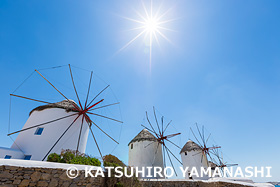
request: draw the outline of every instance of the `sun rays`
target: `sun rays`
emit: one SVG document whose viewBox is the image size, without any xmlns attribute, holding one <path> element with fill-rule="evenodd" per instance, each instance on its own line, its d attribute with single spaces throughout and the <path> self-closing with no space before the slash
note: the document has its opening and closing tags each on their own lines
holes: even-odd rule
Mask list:
<svg viewBox="0 0 280 187">
<path fill-rule="evenodd" d="M 171 8 L 163 12 L 161 12 L 162 6 L 159 6 L 155 11 L 154 9 L 152 0 L 151 0 L 148 8 L 142 0 L 142 13 L 135 11 L 137 18 L 135 18 L 123 17 L 127 20 L 132 22 L 136 24 L 137 26 L 130 29 L 129 31 L 137 31 L 136 35 L 122 47 L 119 51 L 119 52 L 125 49 L 126 48 L 138 39 L 143 38 L 149 48 L 149 64 L 151 70 L 152 58 L 152 51 L 155 41 L 160 47 L 160 39 L 163 39 L 162 38 L 170 43 L 171 43 L 170 39 L 165 35 L 164 31 L 175 31 L 165 26 L 168 23 L 174 21 L 174 19 L 165 19 L 167 14 L 170 12 Z"/>
</svg>

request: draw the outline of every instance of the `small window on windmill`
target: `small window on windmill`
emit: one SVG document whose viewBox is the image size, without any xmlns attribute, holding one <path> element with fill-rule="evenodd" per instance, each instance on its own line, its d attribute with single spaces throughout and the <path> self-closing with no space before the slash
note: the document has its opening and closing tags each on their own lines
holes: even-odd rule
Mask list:
<svg viewBox="0 0 280 187">
<path fill-rule="evenodd" d="M 7 155 L 3 158 L 6 159 L 11 159 L 12 156 L 11 155 Z"/>
<path fill-rule="evenodd" d="M 133 144 L 131 144 L 131 149 L 133 149 Z"/>
<path fill-rule="evenodd" d="M 187 152 L 185 152 L 185 155 L 187 155 Z"/>
<path fill-rule="evenodd" d="M 38 127 L 35 132 L 34 134 L 37 135 L 41 135 L 43 131 L 44 128 L 42 128 Z"/>
<path fill-rule="evenodd" d="M 25 155 L 24 160 L 30 160 L 31 159 L 31 155 Z"/>
</svg>

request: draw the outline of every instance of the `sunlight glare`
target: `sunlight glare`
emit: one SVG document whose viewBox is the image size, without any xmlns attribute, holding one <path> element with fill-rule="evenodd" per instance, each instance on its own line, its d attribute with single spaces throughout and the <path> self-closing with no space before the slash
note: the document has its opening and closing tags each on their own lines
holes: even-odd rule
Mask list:
<svg viewBox="0 0 280 187">
<path fill-rule="evenodd" d="M 149 18 L 145 23 L 145 30 L 150 33 L 153 33 L 158 30 L 158 23 L 156 19 L 154 18 Z"/>
<path fill-rule="evenodd" d="M 130 18 L 124 17 L 128 20 L 138 24 L 139 26 L 136 27 L 129 30 L 140 30 L 138 34 L 122 47 L 119 51 L 121 51 L 127 47 L 136 40 L 140 37 L 144 35 L 146 40 L 148 39 L 149 47 L 149 54 L 150 70 L 151 68 L 152 54 L 153 40 L 155 40 L 159 46 L 159 36 L 163 38 L 167 41 L 171 43 L 171 42 L 163 32 L 164 31 L 174 31 L 170 29 L 163 26 L 165 24 L 174 20 L 174 19 L 169 20 L 163 19 L 170 10 L 172 8 L 170 8 L 166 11 L 164 13 L 160 14 L 160 10 L 161 6 L 160 6 L 155 14 L 153 13 L 153 9 L 152 0 L 151 1 L 150 7 L 150 11 L 148 11 L 145 5 L 142 0 L 143 11 L 144 9 L 144 14 L 140 14 L 140 13 L 136 11 L 136 14 L 140 17 L 137 19 Z"/>
</svg>

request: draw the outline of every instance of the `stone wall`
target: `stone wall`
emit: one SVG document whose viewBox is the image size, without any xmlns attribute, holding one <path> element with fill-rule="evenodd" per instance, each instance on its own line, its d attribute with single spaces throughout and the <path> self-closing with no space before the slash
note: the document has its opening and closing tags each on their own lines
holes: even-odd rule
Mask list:
<svg viewBox="0 0 280 187">
<path fill-rule="evenodd" d="M 78 177 L 74 179 L 70 179 L 66 174 L 66 169 L 60 168 L 50 168 L 28 167 L 12 166 L 0 165 L 0 186 L 7 187 L 20 186 L 18 187 L 31 186 L 37 186 L 42 187 L 49 186 L 53 187 L 58 186 L 68 187 L 83 186 L 87 187 L 91 186 L 104 187 L 111 186 L 115 186 L 116 182 L 120 182 L 124 187 L 128 186 L 163 187 L 226 187 L 245 187 L 246 185 L 230 183 L 222 182 L 209 182 L 186 180 L 164 180 L 136 181 L 131 178 L 125 178 L 121 179 L 102 177 L 84 177 L 85 175 L 83 170 L 78 171 L 80 172 Z M 247 186 L 253 186 L 252 184 Z M 91 172 L 94 174 L 95 171 Z"/>
<path fill-rule="evenodd" d="M 56 186 L 71 187 L 80 186 L 84 186 L 88 187 L 93 186 L 105 186 L 105 182 L 104 178 L 100 177 L 95 178 L 89 177 L 85 178 L 84 171 L 80 171 L 80 173 L 78 177 L 74 179 L 70 179 L 66 174 L 66 170 L 62 169 L 44 168 L 30 168 L 11 166 L 0 166 L 0 186 L 12 187 L 15 186 L 23 187 L 28 186 L 37 186 L 42 187 L 51 186 L 55 187 Z"/>
</svg>

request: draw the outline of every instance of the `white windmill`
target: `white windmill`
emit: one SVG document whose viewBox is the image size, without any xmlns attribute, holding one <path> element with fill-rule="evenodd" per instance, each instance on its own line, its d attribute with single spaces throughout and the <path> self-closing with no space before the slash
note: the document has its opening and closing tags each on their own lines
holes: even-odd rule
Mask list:
<svg viewBox="0 0 280 187">
<path fill-rule="evenodd" d="M 196 177 L 195 175 L 191 176 L 190 176 L 192 168 L 195 167 L 197 170 L 200 176 L 201 168 L 202 167 L 206 169 L 208 166 L 208 161 L 205 155 L 203 154 L 202 149 L 200 146 L 191 140 L 190 141 L 189 139 L 180 152 L 183 165 L 183 168 L 187 168 L 188 166 L 188 169 L 185 176 L 186 179 L 208 179 L 207 176 L 201 177 Z"/>
<path fill-rule="evenodd" d="M 70 100 L 71 101 L 63 100 L 65 101 L 40 106 L 32 110 L 29 117 L 22 130 L 18 131 L 19 133 L 15 141 L 11 147 L 13 149 L 19 149 L 25 153 L 25 159 L 40 160 L 46 160 L 48 154 L 55 152 L 59 154 L 63 148 L 64 149 L 76 150 L 81 153 L 85 153 L 89 130 L 88 121 L 77 115 L 76 109 L 73 105 L 78 106 L 74 101 Z M 48 151 L 45 149 L 48 148 Z"/>
<path fill-rule="evenodd" d="M 143 129 L 139 134 L 132 139 L 128 145 L 129 147 L 129 160 L 128 162 L 129 166 L 141 168 L 144 167 L 145 169 L 145 175 L 141 178 L 150 178 L 148 179 L 157 178 L 162 178 L 159 176 L 154 176 L 154 167 L 159 167 L 164 168 L 163 161 L 162 146 L 158 144 L 156 137 L 150 133 L 147 129 Z M 148 167 L 151 167 L 151 176 L 148 176 Z"/>
<path fill-rule="evenodd" d="M 204 128 L 204 126 L 202 126 L 202 132 L 201 132 L 196 123 L 196 127 L 199 134 L 200 140 L 200 142 L 198 139 L 191 128 L 190 129 L 195 138 L 198 143 L 193 142 L 192 140 L 188 140 L 180 152 L 182 161 L 183 163 L 183 167 L 184 169 L 188 168 L 186 173 L 185 176 L 186 179 L 195 179 L 206 180 L 210 177 L 206 174 L 201 175 L 201 171 L 203 167 L 205 171 L 206 170 L 210 167 L 208 159 L 208 157 L 211 158 L 210 153 L 210 151 L 216 149 L 220 148 L 220 146 L 218 146 L 208 147 L 207 144 L 211 134 L 208 135 L 207 139 L 205 139 Z M 197 168 L 195 169 L 199 175 L 195 175 L 194 171 L 192 171 L 192 168 Z"/>
<path fill-rule="evenodd" d="M 104 124 L 106 119 L 106 126 L 111 121 L 120 123 L 124 123 L 116 119 L 99 113 L 104 109 L 111 106 L 119 104 L 120 103 L 107 103 L 104 94 L 109 86 L 108 84 L 100 90 L 91 99 L 90 92 L 93 73 L 91 70 L 90 74 L 90 78 L 88 86 L 86 86 L 87 94 L 85 94 L 84 104 L 81 100 L 77 90 L 74 81 L 72 70 L 69 63 L 67 70 L 70 72 L 71 82 L 77 98 L 77 102 L 69 99 L 59 89 L 37 70 L 35 70 L 56 92 L 66 100 L 54 103 L 32 98 L 14 94 L 14 93 L 10 96 L 46 104 L 35 108 L 29 113 L 29 117 L 22 129 L 8 134 L 10 136 L 17 133 L 18 135 L 11 148 L 0 148 L 0 158 L 4 158 L 8 159 L 12 158 L 31 160 L 40 160 L 45 161 L 50 153 L 60 153 L 62 149 L 69 149 L 74 150 L 77 152 L 85 153 L 89 130 L 102 159 L 103 157 L 95 136 L 97 131 L 101 131 L 106 136 L 118 144 L 118 142 L 104 130 Z M 102 119 L 104 123 L 97 123 L 98 119 Z M 61 75 L 65 85 L 65 76 Z M 31 93 L 32 91 L 27 92 Z"/>
<path fill-rule="evenodd" d="M 175 170 L 170 154 L 181 164 L 182 164 L 180 160 L 175 156 L 167 146 L 167 142 L 170 143 L 180 149 L 182 149 L 170 140 L 170 138 L 174 137 L 182 133 L 178 133 L 167 135 L 165 133 L 168 127 L 172 121 L 171 121 L 164 127 L 164 116 L 161 117 L 161 124 L 159 124 L 154 107 L 153 106 L 154 115 L 157 128 L 154 128 L 149 119 L 147 111 L 146 114 L 146 118 L 150 128 L 146 127 L 147 126 L 142 125 L 145 129 L 140 132 L 129 144 L 129 166 L 148 167 L 161 167 L 163 171 L 166 166 L 166 161 L 168 156 L 169 161 L 173 168 L 173 170 L 177 176 L 176 170 Z M 148 179 L 157 178 L 163 178 L 165 177 L 153 176 L 154 177 L 148 176 L 143 177 Z"/>
</svg>

